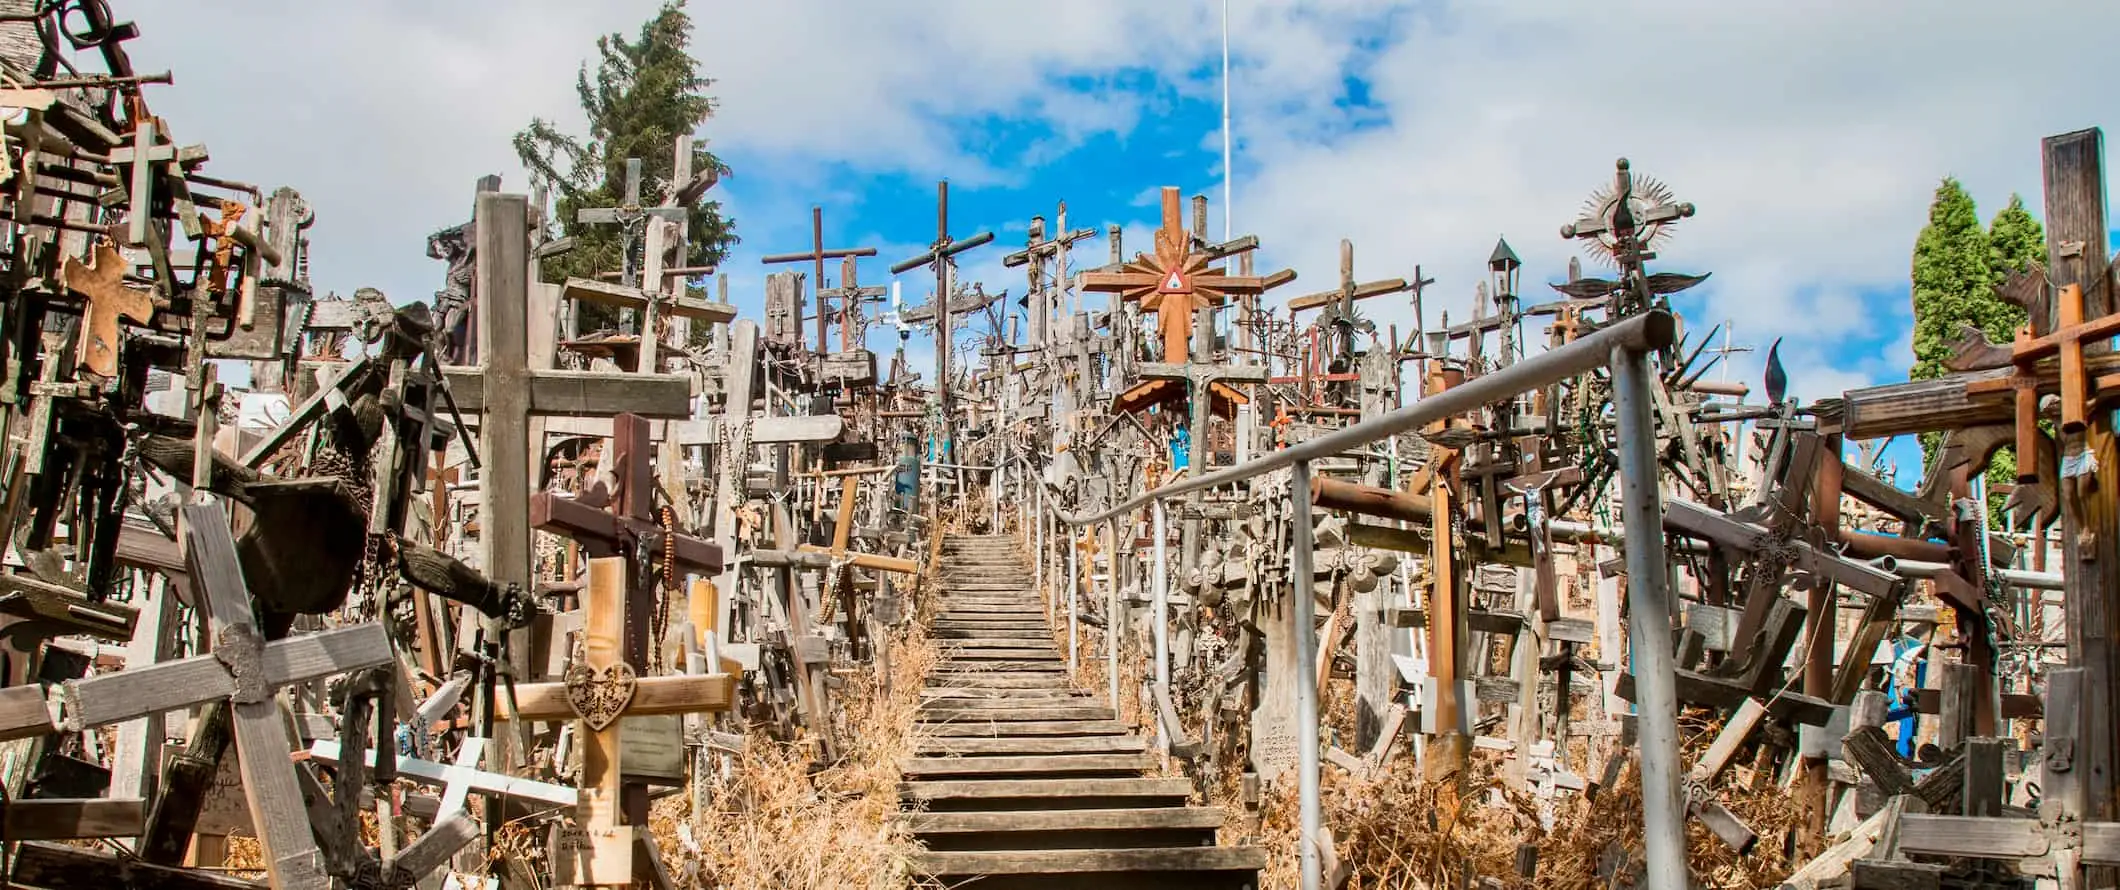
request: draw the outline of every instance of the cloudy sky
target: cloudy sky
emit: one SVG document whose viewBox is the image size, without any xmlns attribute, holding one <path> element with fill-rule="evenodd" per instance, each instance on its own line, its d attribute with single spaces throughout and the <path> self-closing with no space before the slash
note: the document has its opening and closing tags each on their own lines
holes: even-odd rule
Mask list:
<svg viewBox="0 0 2120 890">
<path fill-rule="evenodd" d="M 2040 203 L 2040 137 L 2120 120 L 2107 0 L 1731 0 L 1532 0 L 1396 3 L 1374 0 L 1232 0 L 1235 231 L 1262 237 L 1262 268 L 1295 267 L 1294 293 L 1331 285 L 1341 237 L 1355 241 L 1357 277 L 1434 276 L 1429 309 L 1463 318 L 1495 237 L 1505 234 L 1526 262 L 1526 282 L 1559 279 L 1574 248 L 1556 234 L 1622 155 L 1700 208 L 1662 252 L 1657 268 L 1715 274 L 1679 304 L 1694 327 L 1725 321 L 1760 353 L 1738 357 L 1733 376 L 1754 382 L 1764 345 L 1780 336 L 1796 393 L 1811 398 L 1903 376 L 1910 362 L 1907 269 L 1912 242 L 1938 179 L 1959 176 L 1989 215 L 2014 192 Z M 954 234 L 995 230 L 999 243 L 967 257 L 967 273 L 1021 294 L 1022 278 L 998 265 L 1029 217 L 1067 201 L 1075 225 L 1126 224 L 1129 253 L 1146 246 L 1157 185 L 1215 197 L 1211 231 L 1222 231 L 1219 0 L 775 0 L 769 3 L 692 0 L 697 53 L 722 107 L 700 134 L 735 171 L 717 190 L 745 241 L 726 269 L 739 305 L 757 306 L 760 253 L 807 249 L 810 206 L 822 204 L 829 246 L 877 246 L 887 264 L 933 239 L 935 180 L 951 179 Z M 296 3 L 238 0 L 209 4 L 134 1 L 113 4 L 143 28 L 131 51 L 140 70 L 173 69 L 177 82 L 150 95 L 180 141 L 208 143 L 216 174 L 302 190 L 316 208 L 313 275 L 324 290 L 376 286 L 400 300 L 427 298 L 443 270 L 423 255 L 426 234 L 468 218 L 474 180 L 497 171 L 510 191 L 527 189 L 508 137 L 536 115 L 579 128 L 572 84 L 598 33 L 635 31 L 659 0 Z M 1386 320 L 1411 320 L 1402 302 L 1364 308 Z M 925 296 L 931 280 L 918 271 L 903 278 L 908 296 Z M 1077 256 L 1102 263 L 1102 240 Z"/>
</svg>

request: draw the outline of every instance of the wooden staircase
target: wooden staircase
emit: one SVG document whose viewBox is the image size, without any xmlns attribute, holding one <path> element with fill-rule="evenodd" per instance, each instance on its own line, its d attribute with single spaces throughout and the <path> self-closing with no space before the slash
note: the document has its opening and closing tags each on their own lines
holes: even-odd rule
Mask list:
<svg viewBox="0 0 2120 890">
<path fill-rule="evenodd" d="M 944 656 L 924 688 L 914 755 L 903 763 L 902 803 L 911 829 L 928 850 L 915 860 L 915 869 L 942 882 L 988 888 L 1200 888 L 1256 890 L 1263 850 L 1215 846 L 1221 808 L 1187 806 L 1192 789 L 1187 779 L 1145 777 L 1154 762 L 1141 738 L 1116 721 L 1115 711 L 1072 688 L 1026 563 L 1012 540 L 998 537 L 952 537 L 943 543 L 941 607 L 930 629 Z"/>
</svg>

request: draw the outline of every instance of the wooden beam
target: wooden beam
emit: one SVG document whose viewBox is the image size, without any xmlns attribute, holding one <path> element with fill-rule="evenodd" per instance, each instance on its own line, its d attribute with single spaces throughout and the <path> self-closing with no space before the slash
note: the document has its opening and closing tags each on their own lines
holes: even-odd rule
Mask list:
<svg viewBox="0 0 2120 890">
<path fill-rule="evenodd" d="M 12 840 L 48 840 L 117 837 L 136 837 L 143 833 L 146 816 L 146 800 L 137 798 L 90 798 L 74 799 L 16 800 L 7 803 L 4 815 L 6 837 Z"/>
<path fill-rule="evenodd" d="M 689 418 L 692 413 L 692 378 L 685 374 L 617 374 L 583 371 L 526 371 L 527 381 L 512 386 L 520 387 L 515 395 L 527 395 L 527 413 L 538 415 L 582 415 L 605 416 L 630 412 L 652 418 Z M 486 414 L 478 423 L 490 423 L 499 406 L 489 406 L 485 396 L 488 379 L 494 376 L 487 369 L 452 366 L 443 369 L 459 411 L 465 415 Z"/>
</svg>

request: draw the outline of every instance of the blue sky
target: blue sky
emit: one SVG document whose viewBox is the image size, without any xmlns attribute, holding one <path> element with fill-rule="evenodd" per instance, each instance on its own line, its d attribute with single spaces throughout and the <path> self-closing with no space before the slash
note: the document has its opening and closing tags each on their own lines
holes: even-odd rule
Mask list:
<svg viewBox="0 0 2120 890">
<path fill-rule="evenodd" d="M 2013 5 L 1912 0 L 1695 3 L 1690 0 L 1451 2 L 1233 0 L 1236 231 L 1262 236 L 1261 267 L 1297 269 L 1288 296 L 1331 283 L 1341 237 L 1354 239 L 1359 278 L 1431 274 L 1430 313 L 1463 317 L 1495 236 L 1505 234 L 1526 262 L 1526 282 L 1559 278 L 1574 248 L 1556 235 L 1622 154 L 1698 206 L 1656 266 L 1716 276 L 1678 304 L 1697 330 L 1727 319 L 1755 353 L 1735 357 L 1732 377 L 1755 382 L 1767 343 L 1780 336 L 1796 394 L 1811 399 L 1902 377 L 1908 363 L 1907 258 L 1937 179 L 1956 174 L 1990 214 L 2017 191 L 2038 206 L 2040 137 L 2120 120 L 2120 100 L 2110 91 L 2064 98 L 2053 83 L 2111 83 L 2120 63 L 2097 53 L 2062 54 L 2034 66 L 2004 47 L 2042 45 L 2047 22 L 2095 17 L 2101 0 L 2031 0 Z M 762 273 L 757 254 L 807 248 L 810 205 L 823 204 L 828 246 L 877 246 L 863 283 L 881 283 L 887 263 L 918 252 L 933 236 L 935 180 L 951 179 L 953 231 L 995 230 L 998 243 L 967 256 L 964 274 L 1020 296 L 1022 275 L 999 267 L 1029 218 L 1067 201 L 1073 225 L 1126 225 L 1129 253 L 1146 245 L 1158 185 L 1213 197 L 1212 231 L 1222 231 L 1218 1 L 1078 0 L 1060 5 L 997 0 L 692 0 L 698 54 L 722 108 L 700 133 L 736 171 L 717 189 L 745 240 L 727 267 L 738 305 L 756 307 Z M 498 171 L 511 191 L 527 185 L 506 140 L 533 115 L 578 127 L 571 82 L 598 33 L 635 30 L 655 0 L 319 4 L 232 0 L 214 17 L 177 4 L 117 4 L 143 27 L 132 53 L 141 70 L 174 69 L 177 82 L 150 95 L 181 141 L 207 141 L 217 175 L 301 189 L 316 207 L 314 275 L 327 290 L 377 286 L 399 299 L 423 299 L 439 285 L 440 265 L 423 257 L 425 234 L 467 218 L 474 179 Z M 1364 308 L 1386 321 L 1410 322 L 1404 302 L 1385 297 Z M 918 271 L 903 278 L 908 300 L 924 299 L 931 279 Z M 1102 239 L 1077 254 L 1083 265 L 1105 261 Z M 930 347 L 917 337 L 911 352 L 926 367 Z"/>
</svg>

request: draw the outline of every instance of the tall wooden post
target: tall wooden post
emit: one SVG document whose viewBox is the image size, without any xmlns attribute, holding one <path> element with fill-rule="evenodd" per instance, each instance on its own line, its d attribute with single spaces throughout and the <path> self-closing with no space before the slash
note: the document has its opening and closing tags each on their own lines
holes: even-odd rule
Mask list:
<svg viewBox="0 0 2120 890">
<path fill-rule="evenodd" d="M 2073 815 L 2085 821 L 2113 819 L 2116 794 L 2116 746 L 2120 746 L 2120 727 L 2116 727 L 2116 636 L 2114 597 L 2120 593 L 2120 561 L 2111 558 L 2120 537 L 2120 455 L 2116 453 L 2110 412 L 2092 412 L 2081 432 L 2060 431 L 2062 523 L 2065 633 L 2069 665 L 2083 670 L 2080 734 L 2074 766 L 2082 798 Z M 2102 131 L 2091 129 L 2049 137 L 2043 141 L 2048 277 L 2055 290 L 2076 284 L 2083 292 L 2083 317 L 2090 321 L 2114 312 L 2112 271 L 2108 266 L 2108 229 Z M 2031 317 L 2037 335 L 2052 331 L 2057 323 L 2057 301 L 2051 300 Z M 2086 353 L 2105 353 L 2110 347 L 2103 342 L 2084 344 Z"/>
</svg>

